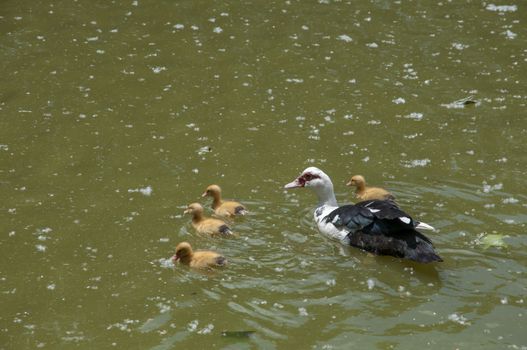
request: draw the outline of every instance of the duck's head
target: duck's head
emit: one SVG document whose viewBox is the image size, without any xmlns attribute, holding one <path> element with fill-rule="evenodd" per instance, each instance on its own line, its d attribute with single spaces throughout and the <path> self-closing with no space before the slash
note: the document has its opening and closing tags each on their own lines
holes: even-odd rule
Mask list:
<svg viewBox="0 0 527 350">
<path fill-rule="evenodd" d="M 293 181 L 285 185 L 284 188 L 287 189 L 303 187 L 310 187 L 314 188 L 321 187 L 326 187 L 331 185 L 331 181 L 328 175 L 321 170 L 315 167 L 308 167 Z"/>
<path fill-rule="evenodd" d="M 212 184 L 207 187 L 205 191 L 202 195 L 202 197 L 210 196 L 213 197 L 218 195 L 221 193 L 221 189 L 218 185 Z"/>
<path fill-rule="evenodd" d="M 283 186 L 286 189 L 306 187 L 310 188 L 314 191 L 318 198 L 320 205 L 338 206 L 333 190 L 333 185 L 329 176 L 319 169 L 315 167 L 308 167 L 293 181 Z"/>
<path fill-rule="evenodd" d="M 354 175 L 346 185 L 349 186 L 354 186 L 358 187 L 364 185 L 365 185 L 365 178 L 361 175 Z"/>
<path fill-rule="evenodd" d="M 185 258 L 190 257 L 192 254 L 192 249 L 191 245 L 187 242 L 180 242 L 176 247 L 175 255 L 172 258 L 172 259 L 174 263 L 180 260 L 185 260 Z"/>
<path fill-rule="evenodd" d="M 203 208 L 201 204 L 197 203 L 191 203 L 193 204 L 189 204 L 183 213 L 185 214 L 198 215 L 203 213 Z"/>
</svg>

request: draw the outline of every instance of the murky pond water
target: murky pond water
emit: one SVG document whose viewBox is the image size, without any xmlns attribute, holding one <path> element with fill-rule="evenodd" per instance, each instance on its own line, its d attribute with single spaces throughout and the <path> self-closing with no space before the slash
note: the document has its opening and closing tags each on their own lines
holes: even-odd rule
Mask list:
<svg viewBox="0 0 527 350">
<path fill-rule="evenodd" d="M 145 349 L 201 348 L 242 349 L 318 349 L 527 348 L 525 325 L 527 221 L 526 76 L 527 47 L 524 3 L 396 1 L 279 1 L 257 2 L 215 1 L 5 1 L 0 6 L 0 190 L 2 201 L 0 208 L 0 349 L 95 349 L 118 348 Z M 332 176 L 340 203 L 353 202 L 352 191 L 344 185 L 351 175 L 361 173 L 373 184 L 390 188 L 406 211 L 439 229 L 430 235 L 445 262 L 424 266 L 389 257 L 374 257 L 323 238 L 311 220 L 316 197 L 308 191 L 285 191 L 281 188 L 312 164 Z M 183 211 L 188 202 L 202 201 L 200 195 L 211 182 L 222 186 L 226 197 L 244 202 L 252 214 L 231 224 L 238 235 L 227 240 L 196 235 Z M 229 258 L 230 267 L 213 273 L 199 273 L 167 262 L 178 242 L 187 240 L 196 248 L 218 250 Z M 467 97 L 476 104 L 455 103 Z"/>
</svg>

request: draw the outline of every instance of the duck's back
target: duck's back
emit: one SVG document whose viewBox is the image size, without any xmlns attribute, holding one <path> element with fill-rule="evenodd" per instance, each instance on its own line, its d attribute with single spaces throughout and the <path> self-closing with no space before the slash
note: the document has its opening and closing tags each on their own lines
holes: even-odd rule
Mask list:
<svg viewBox="0 0 527 350">
<path fill-rule="evenodd" d="M 207 218 L 200 221 L 192 224 L 199 233 L 212 235 L 223 234 L 230 234 L 231 230 L 225 222 L 221 220 L 212 218 Z"/>
<path fill-rule="evenodd" d="M 431 240 L 415 229 L 415 224 L 412 218 L 398 208 L 396 204 L 390 201 L 379 201 L 375 200 L 337 208 L 327 215 L 322 221 L 326 223 L 326 228 L 334 225 L 334 230 L 347 232 L 346 238 L 349 244 L 375 254 L 395 256 L 425 263 L 443 260 L 435 253 Z"/>
<path fill-rule="evenodd" d="M 231 201 L 225 201 L 220 204 L 220 205 L 215 208 L 214 207 L 215 214 L 222 216 L 226 216 L 228 217 L 240 215 L 245 215 L 247 212 L 246 208 L 240 203 L 239 202 Z"/>
<path fill-rule="evenodd" d="M 363 201 L 370 200 L 395 200 L 395 197 L 388 191 L 382 188 L 376 187 L 368 187 L 361 191 L 357 192 L 356 196 L 359 200 Z"/>
<path fill-rule="evenodd" d="M 226 258 L 219 254 L 215 252 L 209 251 L 197 251 L 193 253 L 193 257 L 190 263 L 190 266 L 196 268 L 200 268 L 215 267 L 222 266 L 226 265 Z"/>
</svg>

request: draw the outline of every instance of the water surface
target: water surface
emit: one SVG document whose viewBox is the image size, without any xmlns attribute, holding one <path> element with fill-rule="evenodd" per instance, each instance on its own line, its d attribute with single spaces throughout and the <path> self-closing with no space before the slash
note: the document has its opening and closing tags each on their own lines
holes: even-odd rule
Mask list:
<svg viewBox="0 0 527 350">
<path fill-rule="evenodd" d="M 186 347 L 232 349 L 314 348 L 318 349 L 527 348 L 525 335 L 527 186 L 525 170 L 527 164 L 525 111 L 527 96 L 525 77 L 526 48 L 525 9 L 521 3 L 394 1 L 272 1 L 268 2 L 130 1 L 6 1 L 0 5 L 0 166 L 0 262 L 0 349 L 130 348 L 159 350 Z M 281 188 L 308 166 L 319 166 L 332 177 L 340 203 L 353 202 L 352 190 L 344 185 L 351 175 L 362 173 L 370 183 L 391 189 L 406 212 L 438 228 L 430 235 L 444 263 L 424 266 L 389 257 L 375 257 L 325 239 L 315 229 L 311 215 L 316 198 L 307 191 L 285 191 Z M 182 212 L 189 202 L 205 202 L 199 196 L 210 183 L 222 185 L 225 196 L 245 202 L 252 214 L 232 224 L 238 237 L 222 239 L 197 236 Z M 213 273 L 198 273 L 167 262 L 176 244 L 184 239 L 197 248 L 218 250 L 230 259 L 229 268 Z M 475 104 L 455 103 L 466 98 Z"/>
</svg>

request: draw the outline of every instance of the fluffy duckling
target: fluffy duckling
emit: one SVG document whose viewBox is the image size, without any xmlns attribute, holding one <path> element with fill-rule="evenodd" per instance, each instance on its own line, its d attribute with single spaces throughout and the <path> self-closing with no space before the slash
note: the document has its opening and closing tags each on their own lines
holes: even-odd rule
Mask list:
<svg viewBox="0 0 527 350">
<path fill-rule="evenodd" d="M 371 200 L 395 200 L 395 197 L 388 191 L 382 188 L 376 187 L 370 187 L 366 186 L 365 178 L 361 175 L 354 175 L 346 185 L 349 186 L 355 186 L 356 190 L 355 194 L 358 199 L 362 201 Z"/>
<path fill-rule="evenodd" d="M 193 203 L 188 205 L 187 209 L 184 212 L 184 214 L 192 214 L 192 225 L 198 233 L 212 235 L 227 235 L 232 234 L 232 232 L 228 225 L 223 221 L 218 219 L 212 218 L 207 218 L 203 216 L 203 207 L 198 203 Z"/>
<path fill-rule="evenodd" d="M 191 246 L 188 242 L 181 242 L 176 246 L 176 250 L 175 254 L 172 259 L 174 263 L 179 262 L 193 268 L 204 268 L 221 267 L 226 265 L 227 261 L 225 257 L 215 252 L 211 251 L 196 251 L 194 252 Z"/>
<path fill-rule="evenodd" d="M 233 201 L 223 201 L 221 197 L 221 189 L 218 185 L 214 185 L 214 184 L 207 187 L 206 191 L 202 194 L 202 198 L 203 197 L 209 196 L 213 198 L 212 207 L 216 215 L 228 217 L 243 215 L 247 214 L 247 210 L 241 203 Z"/>
</svg>

